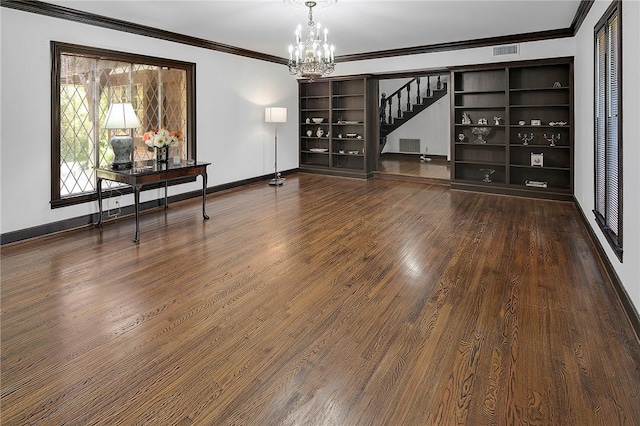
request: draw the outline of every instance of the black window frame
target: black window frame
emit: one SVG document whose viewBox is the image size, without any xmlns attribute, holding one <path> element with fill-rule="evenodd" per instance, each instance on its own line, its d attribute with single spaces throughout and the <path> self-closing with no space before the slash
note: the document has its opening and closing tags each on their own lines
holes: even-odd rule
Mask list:
<svg viewBox="0 0 640 426">
<path fill-rule="evenodd" d="M 187 142 L 189 157 L 197 161 L 196 109 L 196 63 L 112 50 L 55 41 L 50 41 L 51 61 L 51 168 L 51 208 L 56 208 L 96 201 L 97 197 L 97 191 L 62 197 L 60 189 L 60 160 L 61 138 L 60 112 L 61 54 L 75 54 L 96 57 L 102 59 L 146 64 L 155 66 L 181 69 L 186 72 L 186 100 L 187 114 L 186 125 L 189 138 Z M 125 187 L 118 190 L 118 195 L 133 193 L 132 187 Z M 193 181 L 195 178 L 185 178 L 184 180 L 174 181 L 170 184 L 177 184 Z M 145 188 L 151 189 L 155 185 L 151 185 Z M 102 196 L 109 196 L 107 193 Z"/>
<path fill-rule="evenodd" d="M 622 83 L 623 85 L 622 50 L 622 0 L 614 0 L 594 28 L 594 210 L 595 220 L 621 263 L 623 259 L 623 122 L 623 110 L 622 106 L 623 98 Z M 606 112 L 609 108 L 610 99 L 608 87 L 611 77 L 605 66 L 604 113 L 604 140 L 599 140 L 598 133 L 598 110 L 599 68 L 598 36 L 604 29 L 606 42 L 611 36 L 608 30 L 608 25 L 613 17 L 617 17 L 617 31 L 615 35 L 616 59 L 615 63 L 616 69 L 617 101 L 617 123 L 615 127 L 610 127 Z M 611 198 L 610 191 L 617 191 L 617 233 L 611 228 L 607 204 Z M 617 150 L 617 162 L 615 170 L 609 169 L 610 162 L 608 156 L 612 147 Z M 617 145 L 612 146 L 607 144 L 608 140 L 607 133 L 611 129 L 615 129 Z M 599 149 L 604 149 L 604 171 L 599 164 L 598 156 Z M 608 178 L 612 172 L 617 174 L 617 185 L 612 184 Z M 601 193 L 598 179 L 602 174 L 604 193 Z M 605 46 L 605 63 L 609 62 L 609 49 Z M 600 199 L 604 200 L 605 206 L 604 211 L 600 211 L 599 204 Z M 599 144 L 603 144 L 601 148 Z"/>
</svg>

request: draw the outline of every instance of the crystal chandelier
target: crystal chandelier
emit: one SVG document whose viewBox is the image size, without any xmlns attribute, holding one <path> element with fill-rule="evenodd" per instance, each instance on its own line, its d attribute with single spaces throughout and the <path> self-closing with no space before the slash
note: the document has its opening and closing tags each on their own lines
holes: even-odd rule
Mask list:
<svg viewBox="0 0 640 426">
<path fill-rule="evenodd" d="M 315 1 L 306 1 L 305 6 L 309 8 L 308 22 L 307 25 L 308 33 L 306 41 L 302 39 L 302 29 L 299 24 L 295 32 L 296 38 L 295 48 L 292 44 L 289 47 L 289 59 L 288 66 L 291 75 L 306 78 L 312 81 L 316 78 L 325 76 L 333 72 L 335 67 L 334 58 L 334 45 L 328 46 L 328 30 L 324 27 L 323 40 L 321 38 L 321 24 L 316 25 L 313 20 L 312 10 L 316 3 Z"/>
</svg>

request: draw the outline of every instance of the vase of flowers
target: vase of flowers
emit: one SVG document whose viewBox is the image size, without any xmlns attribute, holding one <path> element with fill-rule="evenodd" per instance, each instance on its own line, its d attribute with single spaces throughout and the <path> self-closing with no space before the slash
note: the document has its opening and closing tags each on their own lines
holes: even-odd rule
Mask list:
<svg viewBox="0 0 640 426">
<path fill-rule="evenodd" d="M 168 161 L 169 155 L 169 146 L 167 145 L 163 145 L 165 146 L 155 147 L 155 153 L 156 161 L 160 163 L 165 163 Z"/>
<path fill-rule="evenodd" d="M 165 128 L 161 128 L 143 133 L 143 139 L 147 145 L 155 150 L 156 161 L 160 163 L 166 163 L 169 159 L 169 148 L 172 146 L 177 146 L 179 143 L 181 135 L 181 131 L 169 131 Z"/>
</svg>

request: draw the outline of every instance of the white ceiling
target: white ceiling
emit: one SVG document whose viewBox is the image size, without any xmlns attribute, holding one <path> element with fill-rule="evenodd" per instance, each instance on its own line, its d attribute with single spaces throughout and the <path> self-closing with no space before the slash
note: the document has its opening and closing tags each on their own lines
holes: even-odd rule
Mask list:
<svg viewBox="0 0 640 426">
<path fill-rule="evenodd" d="M 337 4 L 326 8 L 314 8 L 314 20 L 329 28 L 329 42 L 336 45 L 336 56 L 373 52 L 377 51 L 524 33 L 569 28 L 579 6 L 581 0 L 428 0 L 424 1 L 338 0 Z M 288 46 L 293 42 L 295 27 L 299 24 L 306 26 L 307 10 L 288 6 L 281 0 L 186 0 L 182 1 L 134 0 L 65 0 L 47 2 L 54 4 L 123 20 L 284 58 L 288 56 Z"/>
</svg>

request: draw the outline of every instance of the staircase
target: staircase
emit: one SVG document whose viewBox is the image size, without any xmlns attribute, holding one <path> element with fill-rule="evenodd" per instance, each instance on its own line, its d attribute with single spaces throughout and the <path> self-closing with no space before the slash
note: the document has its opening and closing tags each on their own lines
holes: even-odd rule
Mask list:
<svg viewBox="0 0 640 426">
<path fill-rule="evenodd" d="M 447 94 L 447 83 L 442 83 L 440 74 L 437 76 L 429 75 L 425 77 L 415 77 L 397 90 L 388 97 L 384 92 L 381 96 L 379 111 L 380 121 L 380 152 L 382 152 L 388 136 L 391 132 L 397 129 L 440 99 Z M 422 78 L 426 78 L 426 88 L 422 97 L 420 86 Z M 437 78 L 433 88 L 431 86 L 431 78 Z M 415 86 L 415 95 L 411 94 L 412 86 Z M 406 91 L 406 101 L 403 101 L 403 95 Z"/>
</svg>

